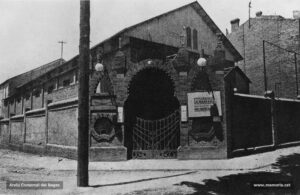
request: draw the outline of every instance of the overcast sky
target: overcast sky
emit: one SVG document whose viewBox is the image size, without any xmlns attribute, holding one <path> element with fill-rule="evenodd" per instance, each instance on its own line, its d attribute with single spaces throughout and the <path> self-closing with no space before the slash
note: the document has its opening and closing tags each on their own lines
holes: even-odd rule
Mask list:
<svg viewBox="0 0 300 195">
<path fill-rule="evenodd" d="M 60 46 L 58 41 L 63 40 L 67 42 L 64 47 L 64 59 L 68 60 L 78 54 L 79 36 L 79 0 L 0 0 L 0 83 L 13 76 L 25 72 L 54 60 L 60 58 Z M 192 0 L 91 0 L 91 47 L 124 28 L 194 1 Z M 230 20 L 239 17 L 244 24 L 248 17 L 248 6 L 249 0 L 197 0 L 224 33 L 226 28 L 230 29 Z M 277 14 L 291 19 L 293 10 L 300 10 L 300 0 L 252 0 L 251 18 L 255 16 L 255 12 L 260 11 L 267 15 Z"/>
</svg>

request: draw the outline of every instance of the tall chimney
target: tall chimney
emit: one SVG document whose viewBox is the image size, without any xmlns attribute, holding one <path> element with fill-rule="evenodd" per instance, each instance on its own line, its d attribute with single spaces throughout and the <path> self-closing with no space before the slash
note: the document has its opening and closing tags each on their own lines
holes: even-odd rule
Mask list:
<svg viewBox="0 0 300 195">
<path fill-rule="evenodd" d="M 239 27 L 239 25 L 240 19 L 238 18 L 231 20 L 230 24 L 231 22 L 231 32 L 235 32 Z"/>
<path fill-rule="evenodd" d="M 293 13 L 293 18 L 296 19 L 300 19 L 300 10 L 294 10 Z"/>
</svg>

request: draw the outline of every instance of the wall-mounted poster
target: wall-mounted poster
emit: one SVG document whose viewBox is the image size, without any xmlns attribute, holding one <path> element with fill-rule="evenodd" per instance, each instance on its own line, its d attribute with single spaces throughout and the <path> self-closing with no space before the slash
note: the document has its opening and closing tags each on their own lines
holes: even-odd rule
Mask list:
<svg viewBox="0 0 300 195">
<path fill-rule="evenodd" d="M 211 92 L 196 92 L 188 93 L 188 117 L 204 117 L 211 116 L 210 110 L 211 106 L 215 103 L 216 104 L 218 109 L 219 115 L 220 116 L 222 115 L 221 104 L 221 100 L 220 91 L 214 91 L 213 93 Z"/>
</svg>

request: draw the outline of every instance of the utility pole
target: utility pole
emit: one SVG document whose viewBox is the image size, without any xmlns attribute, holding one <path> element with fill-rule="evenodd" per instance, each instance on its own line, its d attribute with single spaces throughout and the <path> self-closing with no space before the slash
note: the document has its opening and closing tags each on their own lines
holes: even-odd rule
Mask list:
<svg viewBox="0 0 300 195">
<path fill-rule="evenodd" d="M 61 44 L 61 59 L 63 59 L 63 44 L 66 44 L 68 42 L 64 42 L 63 40 L 61 41 L 57 42 Z"/>
<path fill-rule="evenodd" d="M 249 29 L 251 25 L 250 23 L 251 17 L 250 19 L 251 6 L 251 0 L 250 1 L 248 5 L 248 10 L 249 24 Z"/>
<path fill-rule="evenodd" d="M 296 78 L 295 76 L 296 80 L 296 97 L 297 99 L 299 95 L 298 82 L 298 73 L 297 58 L 297 53 L 294 53 L 295 68 L 295 74 Z"/>
<path fill-rule="evenodd" d="M 77 150 L 78 154 L 77 159 L 77 186 L 82 187 L 87 187 L 89 184 L 88 166 L 89 160 L 89 74 L 90 38 L 90 0 L 80 0 L 80 32 L 79 55 L 79 88 L 78 101 L 79 105 L 78 110 L 78 146 Z"/>
<path fill-rule="evenodd" d="M 263 40 L 263 63 L 264 77 L 264 84 L 265 92 L 267 92 L 267 76 L 266 73 L 267 75 L 266 70 L 266 62 L 265 57 L 266 59 L 265 52 L 265 40 Z"/>
</svg>

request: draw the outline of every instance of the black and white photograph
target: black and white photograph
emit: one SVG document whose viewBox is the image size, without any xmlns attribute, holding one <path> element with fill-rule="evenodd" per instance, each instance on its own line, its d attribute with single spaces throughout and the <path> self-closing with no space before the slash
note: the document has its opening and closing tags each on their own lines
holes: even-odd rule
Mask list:
<svg viewBox="0 0 300 195">
<path fill-rule="evenodd" d="M 77 195 L 82 194 L 121 195 L 300 195 L 300 4 L 299 0 L 0 0 L 0 195 Z"/>
</svg>

